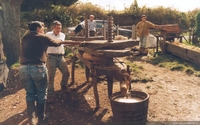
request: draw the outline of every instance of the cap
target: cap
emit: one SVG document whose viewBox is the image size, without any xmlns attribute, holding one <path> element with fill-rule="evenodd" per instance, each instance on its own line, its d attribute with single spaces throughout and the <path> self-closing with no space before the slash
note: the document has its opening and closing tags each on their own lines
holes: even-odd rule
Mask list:
<svg viewBox="0 0 200 125">
<path fill-rule="evenodd" d="M 94 15 L 90 15 L 90 17 L 96 17 Z"/>
<path fill-rule="evenodd" d="M 142 18 L 143 17 L 148 17 L 144 14 L 140 17 Z"/>
</svg>

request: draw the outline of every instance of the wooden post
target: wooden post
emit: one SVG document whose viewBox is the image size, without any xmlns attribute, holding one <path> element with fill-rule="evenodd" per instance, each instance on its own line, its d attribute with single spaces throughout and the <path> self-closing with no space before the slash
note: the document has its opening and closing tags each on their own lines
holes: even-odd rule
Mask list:
<svg viewBox="0 0 200 125">
<path fill-rule="evenodd" d="M 3 59 L 3 47 L 1 34 L 0 32 L 0 61 L 4 60 Z"/>
<path fill-rule="evenodd" d="M 131 75 L 130 71 L 130 67 L 131 66 L 127 65 L 127 71 L 129 75 Z M 129 91 L 131 91 L 131 83 L 130 81 L 129 87 Z"/>
<path fill-rule="evenodd" d="M 72 58 L 72 63 L 71 76 L 71 84 L 75 84 L 74 83 L 75 79 L 74 81 L 75 68 L 76 61 L 77 59 L 76 54 L 77 53 L 73 52 L 74 54 Z"/>
<path fill-rule="evenodd" d="M 104 24 L 103 31 L 104 40 L 108 39 L 107 38 L 107 37 L 106 34 L 107 36 L 106 31 L 106 24 Z"/>
<path fill-rule="evenodd" d="M 182 43 L 182 40 L 183 36 L 180 36 L 180 43 Z"/>
<path fill-rule="evenodd" d="M 191 36 L 192 28 L 190 26 L 189 31 L 189 42 L 191 45 Z"/>
<path fill-rule="evenodd" d="M 90 70 L 85 64 L 85 72 L 87 83 L 89 80 L 90 74 Z"/>
<path fill-rule="evenodd" d="M 109 99 L 110 98 L 112 94 L 113 86 L 113 77 L 110 75 L 108 75 L 107 77 L 107 81 L 108 95 Z M 109 57 L 108 59 L 107 57 L 107 66 L 111 66 L 113 63 L 113 57 Z"/>
<path fill-rule="evenodd" d="M 136 39 L 136 29 L 135 25 L 132 25 L 132 39 Z"/>
<path fill-rule="evenodd" d="M 119 26 L 118 24 L 116 28 L 117 34 L 118 36 L 119 34 Z"/>
<path fill-rule="evenodd" d="M 157 41 L 156 44 L 156 55 L 158 52 L 158 47 L 159 37 L 161 36 L 156 36 Z"/>
<path fill-rule="evenodd" d="M 88 19 L 85 19 L 85 38 L 88 38 L 89 34 L 88 25 Z"/>
<path fill-rule="evenodd" d="M 100 106 L 99 101 L 99 97 L 97 87 L 97 79 L 94 75 L 92 78 L 92 82 L 94 94 L 95 99 L 96 103 L 96 108 L 97 110 Z"/>
<path fill-rule="evenodd" d="M 108 30 L 108 42 L 113 42 L 113 17 L 112 16 L 108 16 L 107 18 Z"/>
<path fill-rule="evenodd" d="M 165 54 L 166 50 L 166 43 L 165 45 L 166 39 L 166 33 L 163 33 L 163 40 L 161 40 L 161 45 L 160 43 L 161 47 L 161 53 L 164 54 Z"/>
<path fill-rule="evenodd" d="M 110 98 L 112 94 L 113 86 L 113 77 L 109 76 L 107 76 L 107 80 L 108 94 L 108 98 Z"/>
</svg>

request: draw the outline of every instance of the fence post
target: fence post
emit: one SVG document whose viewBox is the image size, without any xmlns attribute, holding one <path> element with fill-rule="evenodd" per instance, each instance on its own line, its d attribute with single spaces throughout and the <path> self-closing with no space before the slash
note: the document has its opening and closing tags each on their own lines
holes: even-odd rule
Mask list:
<svg viewBox="0 0 200 125">
<path fill-rule="evenodd" d="M 132 39 L 136 39 L 136 29 L 135 25 L 132 25 Z"/>
<path fill-rule="evenodd" d="M 191 40 L 192 42 L 191 37 L 192 28 L 190 26 L 189 31 L 189 42 L 191 45 Z"/>
<path fill-rule="evenodd" d="M 103 33 L 104 39 L 105 41 L 107 37 L 106 34 L 106 24 L 104 24 L 103 29 Z"/>
<path fill-rule="evenodd" d="M 119 34 L 119 26 L 118 24 L 116 28 L 117 34 L 118 36 Z"/>
</svg>

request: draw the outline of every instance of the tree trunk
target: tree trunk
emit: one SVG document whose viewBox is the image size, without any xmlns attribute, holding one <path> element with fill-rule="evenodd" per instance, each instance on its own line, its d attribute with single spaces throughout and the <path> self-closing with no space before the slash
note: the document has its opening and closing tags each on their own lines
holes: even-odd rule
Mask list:
<svg viewBox="0 0 200 125">
<path fill-rule="evenodd" d="M 20 7 L 22 0 L 0 0 L 0 3 L 2 8 L 2 12 L 0 15 L 0 20 L 2 20 L 2 22 L 0 22 L 0 28 L 2 35 L 2 40 L 4 47 L 4 53 L 7 59 L 7 63 L 9 67 L 10 66 L 15 63 L 19 61 L 19 57 L 20 41 L 20 34 L 19 36 L 20 30 Z"/>
</svg>

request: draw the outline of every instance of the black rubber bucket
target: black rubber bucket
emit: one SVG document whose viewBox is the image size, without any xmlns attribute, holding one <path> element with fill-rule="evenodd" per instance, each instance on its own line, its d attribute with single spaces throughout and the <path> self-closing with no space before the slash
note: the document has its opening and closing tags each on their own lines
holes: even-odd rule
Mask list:
<svg viewBox="0 0 200 125">
<path fill-rule="evenodd" d="M 119 92 L 112 94 L 111 98 L 110 98 L 113 115 L 113 122 L 115 122 L 117 124 L 123 124 L 127 123 L 132 124 L 145 125 L 147 121 L 148 109 L 149 100 L 149 96 L 147 93 L 139 91 L 131 91 L 131 98 L 136 98 L 140 100 L 133 102 L 122 102 L 118 100 L 118 98 L 122 98 L 123 100 L 123 95 Z"/>
</svg>

